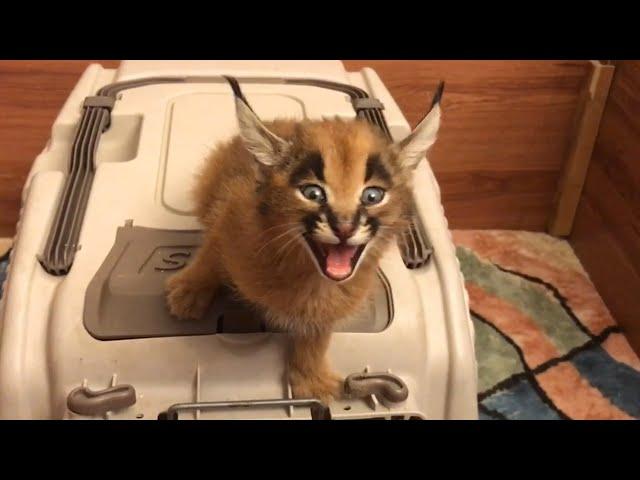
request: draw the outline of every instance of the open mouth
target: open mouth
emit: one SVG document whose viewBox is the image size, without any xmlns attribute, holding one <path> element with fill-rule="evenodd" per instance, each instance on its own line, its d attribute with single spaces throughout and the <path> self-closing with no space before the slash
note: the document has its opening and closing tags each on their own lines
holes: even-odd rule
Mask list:
<svg viewBox="0 0 640 480">
<path fill-rule="evenodd" d="M 335 244 L 329 244 L 318 242 L 309 235 L 303 235 L 308 244 L 323 274 L 332 280 L 339 281 L 349 278 L 353 273 L 360 257 L 366 246 L 365 244 L 354 246 L 345 243 Z"/>
</svg>

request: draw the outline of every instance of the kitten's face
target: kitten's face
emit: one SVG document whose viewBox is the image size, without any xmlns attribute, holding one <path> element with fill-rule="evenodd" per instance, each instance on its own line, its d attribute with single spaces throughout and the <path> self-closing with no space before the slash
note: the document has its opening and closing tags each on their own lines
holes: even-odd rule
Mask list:
<svg viewBox="0 0 640 480">
<path fill-rule="evenodd" d="M 295 135 L 287 140 L 291 142 L 286 161 L 266 174 L 263 189 L 265 207 L 262 214 L 270 217 L 267 225 L 275 224 L 279 221 L 291 226 L 312 261 L 324 276 L 335 281 L 348 280 L 364 261 L 377 259 L 386 245 L 405 221 L 411 199 L 406 177 L 394 163 L 394 157 L 389 145 L 367 123 L 335 121 L 305 122 L 297 127 Z"/>
<path fill-rule="evenodd" d="M 238 111 L 242 136 L 246 146 L 258 161 L 261 177 L 259 212 L 266 228 L 273 229 L 273 235 L 289 235 L 288 245 L 299 245 L 306 250 L 310 259 L 326 278 L 338 282 L 345 281 L 352 277 L 364 262 L 377 260 L 398 232 L 407 224 L 411 203 L 410 174 L 426 149 L 416 148 L 414 141 L 416 132 L 399 144 L 390 144 L 375 128 L 363 121 L 326 120 L 322 121 L 303 121 L 285 133 L 276 121 L 268 127 L 256 122 L 257 117 L 239 105 Z"/>
</svg>

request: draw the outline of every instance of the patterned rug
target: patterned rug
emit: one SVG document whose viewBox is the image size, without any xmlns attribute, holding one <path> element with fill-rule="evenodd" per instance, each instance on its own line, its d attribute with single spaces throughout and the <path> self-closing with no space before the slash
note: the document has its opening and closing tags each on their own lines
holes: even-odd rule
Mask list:
<svg viewBox="0 0 640 480">
<path fill-rule="evenodd" d="M 480 419 L 640 419 L 640 361 L 627 342 L 568 244 L 544 234 L 507 231 L 454 231 L 453 236 L 469 295 L 471 312 L 475 327 L 479 375 L 478 404 Z M 0 249 L 0 297 L 8 259 Z"/>
<path fill-rule="evenodd" d="M 627 342 L 568 244 L 545 234 L 507 231 L 454 231 L 453 236 L 470 299 L 470 307 L 476 331 L 476 349 L 479 367 L 479 411 L 481 419 L 640 419 L 640 361 Z"/>
</svg>

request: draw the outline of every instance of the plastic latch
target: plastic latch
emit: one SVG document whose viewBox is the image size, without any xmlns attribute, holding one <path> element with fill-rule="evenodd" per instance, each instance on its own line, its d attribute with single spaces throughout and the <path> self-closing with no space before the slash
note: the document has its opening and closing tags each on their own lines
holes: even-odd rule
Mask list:
<svg viewBox="0 0 640 480">
<path fill-rule="evenodd" d="M 67 398 L 67 408 L 75 414 L 92 416 L 104 414 L 110 411 L 115 411 L 129 407 L 136 403 L 136 392 L 133 386 L 125 384 L 115 385 L 100 391 L 94 391 L 85 386 L 78 387 L 71 392 Z"/>
<path fill-rule="evenodd" d="M 86 97 L 83 104 L 83 108 L 91 107 L 95 107 L 106 108 L 111 111 L 115 103 L 115 98 L 108 96 L 89 96 L 91 97 Z"/>
<path fill-rule="evenodd" d="M 344 388 L 345 393 L 348 398 L 365 398 L 374 395 L 382 402 L 397 403 L 405 401 L 408 397 L 409 392 L 406 384 L 401 378 L 388 372 L 374 373 L 368 372 L 351 374 L 345 379 Z"/>
<path fill-rule="evenodd" d="M 378 99 L 374 98 L 353 98 L 352 101 L 353 108 L 357 111 L 365 109 L 377 109 L 384 110 L 384 105 Z"/>
</svg>

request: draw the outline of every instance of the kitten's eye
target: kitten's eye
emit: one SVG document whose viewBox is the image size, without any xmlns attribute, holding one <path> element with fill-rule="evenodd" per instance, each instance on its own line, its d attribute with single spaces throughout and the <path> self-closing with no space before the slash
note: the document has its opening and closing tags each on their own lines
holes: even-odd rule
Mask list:
<svg viewBox="0 0 640 480">
<path fill-rule="evenodd" d="M 374 205 L 380 203 L 384 197 L 385 192 L 382 188 L 376 187 L 368 187 L 363 190 L 361 197 L 361 202 L 365 205 Z"/>
<path fill-rule="evenodd" d="M 314 201 L 318 203 L 324 203 L 326 199 L 326 195 L 324 190 L 320 186 L 311 184 L 309 185 L 305 185 L 300 188 L 300 190 L 304 197 L 310 200 Z"/>
</svg>

